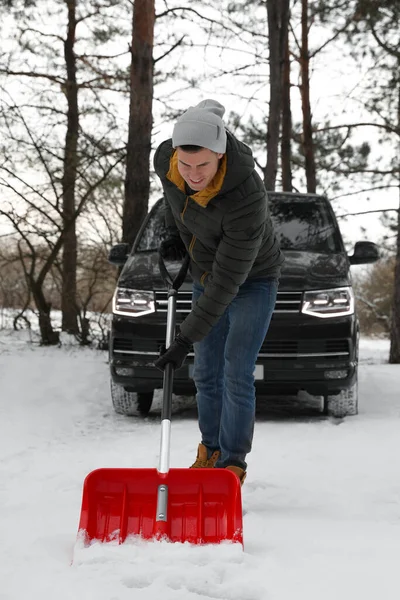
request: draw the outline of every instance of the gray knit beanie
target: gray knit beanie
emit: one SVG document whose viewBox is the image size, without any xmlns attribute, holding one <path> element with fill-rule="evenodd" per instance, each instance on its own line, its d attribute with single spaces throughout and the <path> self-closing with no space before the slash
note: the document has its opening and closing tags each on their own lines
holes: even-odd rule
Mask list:
<svg viewBox="0 0 400 600">
<path fill-rule="evenodd" d="M 225 153 L 227 136 L 222 118 L 225 112 L 225 107 L 215 100 L 207 99 L 195 106 L 190 108 L 178 118 L 173 130 L 172 141 L 173 147 L 188 145 L 195 145 L 206 148 L 218 153 Z"/>
</svg>

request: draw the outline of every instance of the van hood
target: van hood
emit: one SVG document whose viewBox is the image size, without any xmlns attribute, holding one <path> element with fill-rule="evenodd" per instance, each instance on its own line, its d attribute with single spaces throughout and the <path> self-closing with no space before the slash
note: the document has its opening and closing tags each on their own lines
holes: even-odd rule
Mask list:
<svg viewBox="0 0 400 600">
<path fill-rule="evenodd" d="M 159 268 L 159 257 L 158 252 L 154 251 L 137 253 L 129 257 L 122 271 L 118 281 L 118 286 L 138 290 L 165 290 L 166 286 L 161 276 Z M 177 276 L 183 263 L 176 261 L 167 261 L 166 266 L 168 271 L 173 278 Z M 181 289 L 191 289 L 192 281 L 191 277 L 188 275 Z"/>
<path fill-rule="evenodd" d="M 299 251 L 283 251 L 285 261 L 282 268 L 279 291 L 298 291 L 339 287 L 351 285 L 351 278 L 348 257 L 343 253 L 336 253 L 330 254 Z M 119 287 L 142 290 L 165 290 L 166 286 L 161 277 L 158 264 L 158 252 L 142 252 L 129 257 L 123 269 L 118 282 Z M 166 265 L 172 277 L 178 275 L 181 263 L 173 261 Z M 191 289 L 192 279 L 189 274 L 181 289 Z"/>
<path fill-rule="evenodd" d="M 282 268 L 279 291 L 294 291 L 340 287 L 351 285 L 350 267 L 347 255 L 344 253 L 334 253 L 330 254 L 322 253 L 299 251 L 288 251 L 282 250 L 285 257 L 285 262 Z"/>
</svg>

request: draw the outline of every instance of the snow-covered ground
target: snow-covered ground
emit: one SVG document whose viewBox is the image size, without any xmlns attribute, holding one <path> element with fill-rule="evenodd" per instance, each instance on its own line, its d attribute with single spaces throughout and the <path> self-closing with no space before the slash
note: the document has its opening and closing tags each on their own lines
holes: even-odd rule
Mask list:
<svg viewBox="0 0 400 600">
<path fill-rule="evenodd" d="M 173 544 L 164 542 L 100 546 L 76 550 L 72 561 L 79 517 L 83 478 L 97 467 L 157 467 L 159 440 L 159 401 L 146 421 L 114 415 L 109 399 L 107 353 L 67 346 L 57 349 L 40 348 L 27 344 L 22 335 L 3 331 L 0 337 L 0 600 L 161 600 L 397 600 L 400 596 L 400 366 L 387 365 L 388 341 L 361 340 L 360 416 L 339 422 L 287 407 L 283 413 L 260 402 L 253 450 L 249 457 L 248 477 L 243 488 L 245 550 L 230 544 L 206 547 Z M 175 399 L 172 432 L 171 466 L 186 467 L 193 461 L 199 439 L 193 400 Z"/>
</svg>

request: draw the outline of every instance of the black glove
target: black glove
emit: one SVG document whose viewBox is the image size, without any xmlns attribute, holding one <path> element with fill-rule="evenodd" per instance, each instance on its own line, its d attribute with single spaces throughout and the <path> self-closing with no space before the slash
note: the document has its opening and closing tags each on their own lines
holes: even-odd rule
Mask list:
<svg viewBox="0 0 400 600">
<path fill-rule="evenodd" d="M 162 349 L 159 358 L 154 362 L 154 366 L 158 368 L 159 370 L 164 371 L 166 364 L 171 362 L 174 366 L 174 369 L 179 369 L 183 364 L 187 355 L 191 348 L 191 341 L 179 333 L 170 345 L 168 349 Z"/>
<path fill-rule="evenodd" d="M 168 230 L 162 240 L 159 249 L 159 251 L 162 257 L 166 260 L 181 261 L 185 258 L 186 254 L 186 248 L 178 232 L 174 229 L 175 230 Z"/>
</svg>

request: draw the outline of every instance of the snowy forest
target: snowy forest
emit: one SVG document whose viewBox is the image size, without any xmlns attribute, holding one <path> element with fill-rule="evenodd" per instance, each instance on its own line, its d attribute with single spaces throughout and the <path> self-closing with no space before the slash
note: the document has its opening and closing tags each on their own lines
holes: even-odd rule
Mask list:
<svg viewBox="0 0 400 600">
<path fill-rule="evenodd" d="M 162 194 L 152 168 L 152 155 L 158 143 L 170 136 L 172 122 L 187 107 L 211 96 L 225 103 L 228 128 L 252 148 L 267 190 L 324 193 L 331 201 L 340 223 L 359 223 L 368 212 L 377 226 L 363 233 L 381 246 L 381 261 L 356 278 L 355 287 L 362 332 L 390 336 L 390 363 L 400 363 L 400 5 L 398 0 L 250 0 L 181 3 L 174 0 L 115 0 L 42 2 L 38 0 L 1 0 L 0 109 L 0 310 L 12 310 L 15 328 L 30 327 L 31 315 L 37 315 L 42 345 L 59 344 L 60 330 L 75 336 L 82 345 L 91 344 L 94 324 L 106 334 L 107 317 L 118 273 L 106 260 L 110 247 L 119 241 L 131 244 L 150 207 Z M 359 198 L 380 201 L 367 209 Z M 343 72 L 343 88 L 333 74 Z"/>
</svg>

